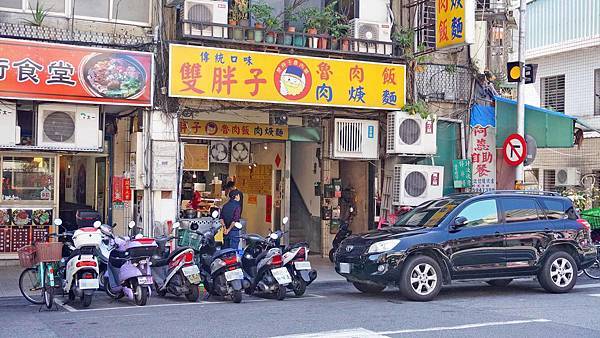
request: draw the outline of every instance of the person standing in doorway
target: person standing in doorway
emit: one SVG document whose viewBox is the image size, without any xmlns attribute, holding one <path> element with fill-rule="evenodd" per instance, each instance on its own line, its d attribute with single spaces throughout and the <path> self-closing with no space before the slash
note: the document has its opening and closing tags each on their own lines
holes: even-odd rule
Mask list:
<svg viewBox="0 0 600 338">
<path fill-rule="evenodd" d="M 224 189 L 225 191 L 227 196 L 229 196 L 229 193 L 232 191 L 238 191 L 240 196 L 240 201 L 239 199 L 241 209 L 240 214 L 243 212 L 244 197 L 242 192 L 236 187 L 235 182 L 234 180 L 230 180 L 225 184 Z"/>
<path fill-rule="evenodd" d="M 234 224 L 240 221 L 241 213 L 241 202 L 240 204 L 241 193 L 237 190 L 231 190 L 229 193 L 229 201 L 221 208 L 221 223 L 223 226 L 223 248 L 232 248 L 237 250 L 239 247 L 240 238 L 239 240 L 240 231 L 236 228 Z"/>
</svg>

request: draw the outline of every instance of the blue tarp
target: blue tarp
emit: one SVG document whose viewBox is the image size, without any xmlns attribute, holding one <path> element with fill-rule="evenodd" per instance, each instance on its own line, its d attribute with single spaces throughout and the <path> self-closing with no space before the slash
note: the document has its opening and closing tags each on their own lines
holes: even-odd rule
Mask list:
<svg viewBox="0 0 600 338">
<path fill-rule="evenodd" d="M 496 127 L 495 107 L 491 106 L 485 106 L 476 104 L 472 106 L 470 120 L 470 126 L 473 127 L 477 126 L 486 127 Z"/>
</svg>

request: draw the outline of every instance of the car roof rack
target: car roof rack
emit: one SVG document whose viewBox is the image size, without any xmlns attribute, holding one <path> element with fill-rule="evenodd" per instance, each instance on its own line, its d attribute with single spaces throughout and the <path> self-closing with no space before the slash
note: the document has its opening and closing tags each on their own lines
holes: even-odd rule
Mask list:
<svg viewBox="0 0 600 338">
<path fill-rule="evenodd" d="M 540 195 L 543 196 L 561 196 L 560 194 L 556 192 L 552 192 L 536 190 L 493 190 L 485 192 L 484 191 L 483 195 L 511 193 L 520 194 Z"/>
</svg>

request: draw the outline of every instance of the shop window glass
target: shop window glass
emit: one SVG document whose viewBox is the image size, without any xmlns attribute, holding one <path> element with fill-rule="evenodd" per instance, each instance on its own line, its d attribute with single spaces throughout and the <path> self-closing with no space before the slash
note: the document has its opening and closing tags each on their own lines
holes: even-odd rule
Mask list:
<svg viewBox="0 0 600 338">
<path fill-rule="evenodd" d="M 55 164 L 53 158 L 35 157 L 11 157 L 5 156 L 2 160 L 2 190 L 3 200 L 52 200 L 54 197 L 54 168 Z"/>
<path fill-rule="evenodd" d="M 21 9 L 22 7 L 22 1 L 20 0 L 0 0 L 0 7 L 4 8 L 17 9 Z"/>
<path fill-rule="evenodd" d="M 109 19 L 109 14 L 110 0 L 73 0 L 72 2 L 74 10 L 76 16 L 80 16 L 100 18 L 105 20 Z"/>
<path fill-rule="evenodd" d="M 35 9 L 36 8 L 36 4 L 39 3 L 41 8 L 53 13 L 65 13 L 65 4 L 66 0 L 32 0 L 28 2 L 28 7 Z M 25 8 L 28 9 L 29 11 L 29 8 Z"/>
<path fill-rule="evenodd" d="M 150 21 L 149 15 L 150 11 L 150 0 L 113 0 L 113 12 L 112 19 L 119 21 L 129 21 L 145 23 L 149 23 Z"/>
</svg>

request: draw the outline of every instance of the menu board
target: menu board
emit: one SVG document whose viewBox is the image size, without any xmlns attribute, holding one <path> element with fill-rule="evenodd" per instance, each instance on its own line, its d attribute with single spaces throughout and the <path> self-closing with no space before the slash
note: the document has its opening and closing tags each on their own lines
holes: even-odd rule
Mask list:
<svg viewBox="0 0 600 338">
<path fill-rule="evenodd" d="M 0 253 L 6 252 L 10 252 L 10 228 L 8 227 L 0 227 Z"/>
<path fill-rule="evenodd" d="M 242 193 L 262 195 L 272 195 L 272 165 L 263 165 L 251 166 L 251 168 L 247 165 L 237 165 L 236 170 L 236 186 Z"/>
<path fill-rule="evenodd" d="M 209 171 L 209 146 L 201 144 L 185 144 L 184 149 L 184 170 L 205 171 Z"/>
<path fill-rule="evenodd" d="M 22 247 L 31 244 L 30 238 L 31 238 L 32 231 L 31 227 L 26 227 L 12 226 L 11 229 L 11 237 L 10 242 L 11 246 L 10 251 L 15 252 Z"/>
<path fill-rule="evenodd" d="M 23 246 L 30 245 L 37 241 L 46 241 L 53 218 L 52 219 L 53 212 L 51 208 L 30 209 L 16 208 L 12 209 L 4 208 L 0 208 L 0 252 L 15 252 Z"/>
</svg>

